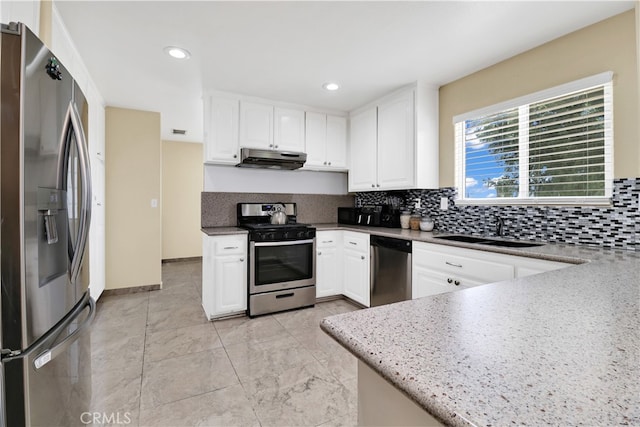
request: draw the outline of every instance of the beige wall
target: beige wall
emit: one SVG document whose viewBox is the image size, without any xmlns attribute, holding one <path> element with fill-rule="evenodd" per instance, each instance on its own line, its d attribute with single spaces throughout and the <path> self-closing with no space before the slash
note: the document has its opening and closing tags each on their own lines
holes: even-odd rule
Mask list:
<svg viewBox="0 0 640 427">
<path fill-rule="evenodd" d="M 638 74 L 636 68 L 636 55 L 635 14 L 632 10 L 565 36 L 441 87 L 440 96 L 440 187 L 454 186 L 454 130 L 452 122 L 453 116 L 592 75 L 607 71 L 614 71 L 614 177 L 619 178 L 640 177 L 640 151 L 638 121 Z"/>
<path fill-rule="evenodd" d="M 106 289 L 113 289 L 142 286 L 157 285 L 161 283 L 161 249 L 162 235 L 160 199 L 161 195 L 161 160 L 160 113 L 106 107 L 106 145 L 105 152 L 106 174 Z M 158 200 L 158 207 L 154 208 L 150 205 L 152 199 Z"/>
<path fill-rule="evenodd" d="M 195 257 L 202 256 L 201 209 L 201 196 L 203 181 L 203 144 L 169 141 L 163 141 L 162 146 L 162 259 L 169 259 Z"/>
</svg>

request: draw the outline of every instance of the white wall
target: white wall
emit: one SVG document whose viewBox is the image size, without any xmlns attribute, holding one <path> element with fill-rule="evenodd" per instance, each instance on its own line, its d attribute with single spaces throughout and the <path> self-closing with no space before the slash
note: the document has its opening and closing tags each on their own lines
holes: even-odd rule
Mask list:
<svg viewBox="0 0 640 427">
<path fill-rule="evenodd" d="M 343 195 L 348 193 L 347 174 L 339 172 L 322 172 L 298 170 L 290 171 L 262 169 L 240 168 L 233 166 L 210 165 L 206 164 L 204 168 L 204 192 L 274 193 L 315 194 L 326 194 Z"/>
<path fill-rule="evenodd" d="M 2 0 L 0 3 L 0 22 L 6 24 L 10 22 L 21 22 L 27 25 L 34 34 L 39 35 L 40 19 L 40 0 L 34 0 L 8 1 Z"/>
</svg>

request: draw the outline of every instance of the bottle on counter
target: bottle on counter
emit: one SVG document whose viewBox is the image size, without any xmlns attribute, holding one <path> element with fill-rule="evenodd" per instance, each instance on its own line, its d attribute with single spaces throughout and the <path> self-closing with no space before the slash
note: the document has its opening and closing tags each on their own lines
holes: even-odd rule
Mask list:
<svg viewBox="0 0 640 427">
<path fill-rule="evenodd" d="M 411 215 L 409 210 L 405 210 L 401 212 L 400 219 L 400 224 L 402 229 L 409 229 L 410 227 L 410 219 Z"/>
<path fill-rule="evenodd" d="M 420 215 L 416 214 L 414 214 L 410 216 L 410 222 L 409 220 L 411 230 L 419 230 L 420 228 L 420 223 L 421 219 Z"/>
</svg>

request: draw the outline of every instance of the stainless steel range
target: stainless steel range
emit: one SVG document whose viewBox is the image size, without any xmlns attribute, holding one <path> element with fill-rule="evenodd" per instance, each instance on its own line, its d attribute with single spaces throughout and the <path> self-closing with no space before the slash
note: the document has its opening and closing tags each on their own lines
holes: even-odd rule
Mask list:
<svg viewBox="0 0 640 427">
<path fill-rule="evenodd" d="M 315 305 L 316 296 L 315 283 L 316 274 L 315 263 L 315 228 L 305 224 L 297 223 L 296 203 L 238 203 L 237 208 L 237 216 L 238 226 L 249 230 L 249 259 L 248 274 L 249 280 L 248 315 L 253 316 Z M 284 211 L 287 219 L 286 224 L 271 224 L 271 216 L 278 210 Z"/>
</svg>

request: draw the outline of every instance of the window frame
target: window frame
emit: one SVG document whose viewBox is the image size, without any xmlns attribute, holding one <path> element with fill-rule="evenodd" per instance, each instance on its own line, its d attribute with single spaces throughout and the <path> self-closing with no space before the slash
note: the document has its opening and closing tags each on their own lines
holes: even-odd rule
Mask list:
<svg viewBox="0 0 640 427">
<path fill-rule="evenodd" d="M 613 187 L 613 72 L 609 71 L 581 79 L 465 113 L 453 117 L 455 156 L 455 185 L 458 190 L 455 202 L 459 205 L 537 205 L 594 206 L 611 205 Z M 528 197 L 529 131 L 528 126 L 523 126 L 523 115 L 528 115 L 528 105 L 576 92 L 586 90 L 599 86 L 603 86 L 605 103 L 604 114 L 604 156 L 605 160 L 604 175 L 604 196 Z M 466 167 L 464 131 L 464 125 L 465 121 L 505 111 L 518 107 L 520 119 L 519 145 L 520 161 L 520 167 L 526 167 L 526 173 L 519 174 L 519 194 L 525 194 L 527 197 L 509 197 L 469 198 L 465 197 L 466 181 L 465 171 Z M 521 140 L 523 136 L 527 137 L 525 141 Z"/>
</svg>

